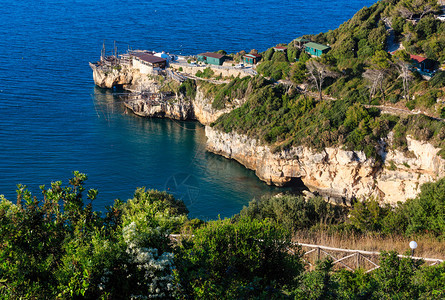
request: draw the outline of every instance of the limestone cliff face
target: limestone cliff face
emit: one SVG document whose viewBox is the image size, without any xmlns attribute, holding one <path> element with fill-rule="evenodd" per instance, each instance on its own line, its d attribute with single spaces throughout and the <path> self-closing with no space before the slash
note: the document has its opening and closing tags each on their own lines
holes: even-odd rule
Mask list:
<svg viewBox="0 0 445 300">
<path fill-rule="evenodd" d="M 102 88 L 111 88 L 117 85 L 124 85 L 130 83 L 133 79 L 133 72 L 130 72 L 126 67 L 120 70 L 109 68 L 105 69 L 101 67 L 91 63 L 89 64 L 93 71 L 93 79 L 96 85 Z"/>
<path fill-rule="evenodd" d="M 214 109 L 212 106 L 213 99 L 206 98 L 202 91 L 198 86 L 196 97 L 192 100 L 188 99 L 181 95 L 177 95 L 164 100 L 157 99 L 156 101 L 133 100 L 124 104 L 133 111 L 136 115 L 147 117 L 163 117 L 181 120 L 188 120 L 193 119 L 198 121 L 204 125 L 208 125 L 215 121 L 223 114 L 229 112 L 243 103 L 243 100 L 236 100 L 233 105 L 232 105 L 220 110 Z M 152 85 L 148 85 L 152 90 L 156 90 L 156 86 Z"/>
<path fill-rule="evenodd" d="M 163 99 L 159 99 L 149 102 L 142 99 L 134 99 L 130 102 L 124 104 L 137 115 L 147 117 L 163 117 L 181 120 L 195 119 L 204 125 L 208 125 L 217 120 L 222 114 L 227 113 L 238 107 L 244 103 L 244 99 L 239 100 L 235 99 L 231 104 L 227 104 L 226 108 L 222 109 L 214 109 L 212 106 L 213 99 L 207 98 L 201 88 L 198 86 L 195 98 L 191 100 L 187 99 L 182 95 L 177 95 L 173 98 Z M 124 65 L 119 70 L 111 68 L 102 68 L 90 63 L 93 73 L 93 78 L 96 85 L 103 88 L 111 88 L 117 85 L 123 85 L 125 89 L 150 91 L 154 93 L 159 92 L 159 83 L 145 74 L 141 74 L 138 69 L 130 68 Z"/>
<path fill-rule="evenodd" d="M 190 100 L 188 100 L 181 96 L 164 100 L 154 101 L 136 100 L 125 102 L 126 107 L 130 109 L 137 115 L 144 117 L 152 117 L 169 118 L 179 120 L 186 120 L 193 119 L 193 113 L 192 104 Z"/>
<path fill-rule="evenodd" d="M 92 68 L 93 72 L 93 79 L 96 85 L 102 88 L 112 88 L 117 85 L 121 85 L 127 88 L 136 90 L 141 88 L 146 90 L 154 82 L 145 74 L 141 74 L 138 69 L 132 68 L 125 65 L 120 65 L 120 69 L 116 69 L 111 67 L 102 67 L 95 64 L 90 63 L 90 67 Z"/>
<path fill-rule="evenodd" d="M 226 113 L 230 113 L 234 109 L 240 106 L 244 103 L 244 99 L 239 100 L 235 99 L 232 104 L 228 104 L 225 109 L 214 109 L 212 106 L 213 99 L 206 98 L 201 88 L 198 86 L 196 97 L 192 100 L 193 108 L 195 119 L 199 121 L 202 125 L 208 125 L 215 121 L 222 115 Z"/>
<path fill-rule="evenodd" d="M 259 178 L 269 184 L 284 186 L 299 177 L 307 187 L 325 194 L 348 199 L 366 197 L 373 195 L 382 199 L 386 202 L 393 203 L 415 197 L 419 193 L 421 185 L 426 182 L 433 181 L 445 176 L 445 161 L 437 156 L 438 149 L 429 144 L 407 137 L 409 156 L 395 149 L 381 154 L 385 165 L 368 158 L 361 152 L 347 151 L 336 148 L 327 148 L 321 152 L 314 151 L 306 147 L 299 146 L 274 154 L 268 146 L 260 144 L 257 140 L 235 133 L 223 133 L 206 126 L 207 146 L 209 151 L 237 160 L 248 168 L 254 170 Z M 211 124 L 220 116 L 242 105 L 244 99 L 234 101 L 224 109 L 218 111 L 212 107 L 213 99 L 207 98 L 198 85 L 196 97 L 192 100 L 180 95 L 149 101 L 140 98 L 125 103 L 136 115 L 152 117 L 164 117 L 181 120 L 194 119 L 205 125 Z M 159 83 L 135 69 L 127 68 L 123 65 L 122 70 L 104 69 L 90 63 L 96 85 L 107 89 L 119 84 L 130 90 L 141 89 L 155 93 L 159 93 Z M 391 145 L 391 134 L 387 142 Z"/>
<path fill-rule="evenodd" d="M 348 199 L 366 197 L 373 195 L 386 202 L 393 203 L 415 197 L 420 191 L 420 185 L 426 182 L 435 180 L 445 176 L 445 161 L 436 155 L 439 150 L 428 144 L 408 138 L 408 146 L 413 157 L 407 157 L 399 151 L 390 151 L 383 154 L 386 158 L 384 167 L 373 159 L 367 159 L 363 152 L 346 151 L 336 148 L 327 148 L 321 152 L 317 152 L 302 146 L 275 153 L 267 146 L 259 144 L 257 140 L 235 133 L 223 133 L 206 125 L 207 150 L 236 160 L 248 168 L 254 170 L 259 178 L 269 184 L 280 186 L 286 185 L 294 178 L 300 178 L 307 187 L 322 193 Z"/>
</svg>

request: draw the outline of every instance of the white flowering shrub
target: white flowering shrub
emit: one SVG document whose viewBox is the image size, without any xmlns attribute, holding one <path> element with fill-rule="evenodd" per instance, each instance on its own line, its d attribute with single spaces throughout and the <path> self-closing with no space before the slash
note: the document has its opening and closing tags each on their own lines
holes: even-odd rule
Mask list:
<svg viewBox="0 0 445 300">
<path fill-rule="evenodd" d="M 166 251 L 159 256 L 158 249 L 145 247 L 142 246 L 147 239 L 146 233 L 139 231 L 135 222 L 133 222 L 123 228 L 123 237 L 127 247 L 126 252 L 129 256 L 129 264 L 133 264 L 136 268 L 136 272 L 128 273 L 128 278 L 133 279 L 137 287 L 137 293 L 131 294 L 131 299 L 166 298 L 170 297 L 175 290 L 174 275 L 173 273 L 174 269 L 174 254 Z"/>
</svg>

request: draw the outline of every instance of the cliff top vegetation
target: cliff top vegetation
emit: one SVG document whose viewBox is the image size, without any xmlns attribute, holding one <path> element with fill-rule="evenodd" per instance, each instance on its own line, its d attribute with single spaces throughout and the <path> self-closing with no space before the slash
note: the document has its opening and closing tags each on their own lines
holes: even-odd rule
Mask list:
<svg viewBox="0 0 445 300">
<path fill-rule="evenodd" d="M 295 145 L 306 145 L 316 149 L 332 146 L 343 146 L 347 149 L 364 151 L 368 157 L 378 157 L 381 141 L 393 130 L 395 138 L 392 146 L 406 151 L 406 136 L 410 135 L 419 140 L 428 141 L 442 150 L 440 154 L 445 158 L 445 123 L 441 119 L 445 118 L 445 72 L 438 69 L 445 59 L 445 23 L 435 17 L 440 11 L 437 1 L 421 0 L 383 0 L 369 7 L 365 7 L 337 29 L 315 35 L 303 36 L 317 43 L 330 44 L 331 50 L 320 57 L 310 57 L 295 40 L 285 45 L 287 52 L 275 51 L 273 47 L 262 53 L 263 59 L 257 67 L 260 76 L 233 80 L 230 84 L 205 88 L 209 95 L 215 97 L 214 108 L 222 108 L 236 97 L 244 98 L 245 102 L 242 106 L 221 117 L 212 125 L 226 132 L 234 131 L 246 134 L 274 147 L 277 151 Z M 411 55 L 422 56 L 430 61 L 430 69 L 421 71 L 411 59 Z M 393 116 L 381 113 L 382 106 L 392 108 Z M 388 49 L 395 47 L 397 51 L 389 54 Z M 428 70 L 432 78 L 424 77 Z M 262 81 L 261 77 L 265 77 L 270 81 Z M 420 110 L 422 114 L 414 114 Z"/>
</svg>

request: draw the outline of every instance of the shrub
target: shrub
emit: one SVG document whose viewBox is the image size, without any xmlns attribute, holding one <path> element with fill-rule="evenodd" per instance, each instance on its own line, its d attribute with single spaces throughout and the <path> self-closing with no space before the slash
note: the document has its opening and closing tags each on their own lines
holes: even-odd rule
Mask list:
<svg viewBox="0 0 445 300">
<path fill-rule="evenodd" d="M 412 279 L 415 272 L 419 268 L 423 261 L 414 260 L 410 258 L 399 258 L 396 252 L 390 251 L 392 252 L 382 252 L 380 256 L 380 268 L 376 270 L 375 278 L 377 282 L 378 287 L 376 295 L 379 299 L 417 299 L 417 291 Z"/>
<path fill-rule="evenodd" d="M 443 178 L 434 183 L 426 183 L 421 186 L 421 193 L 415 198 L 407 201 L 404 205 L 406 208 L 409 220 L 407 228 L 407 233 L 431 233 L 439 237 L 445 238 L 445 217 L 444 219 L 445 211 L 445 178 Z"/>
<path fill-rule="evenodd" d="M 278 226 L 267 220 L 261 220 L 241 218 L 234 222 L 229 219 L 210 222 L 205 226 L 195 231 L 193 239 L 188 243 L 183 243 L 181 247 L 181 263 L 179 267 L 179 279 L 185 292 L 195 298 L 215 298 L 224 299 L 236 297 L 249 298 L 257 298 L 262 295 L 267 298 L 277 298 L 282 296 L 282 286 L 295 283 L 296 278 L 302 271 L 302 264 L 298 252 L 298 248 L 290 243 L 290 236 Z M 296 251 L 297 255 L 291 254 L 288 249 Z"/>
<path fill-rule="evenodd" d="M 302 196 L 282 195 L 280 196 L 264 197 L 259 200 L 255 199 L 249 202 L 248 206 L 243 208 L 240 213 L 240 217 L 247 217 L 261 220 L 267 218 L 273 220 L 287 229 L 292 232 L 302 229 L 307 229 L 319 224 L 328 225 L 340 222 L 345 218 L 345 210 L 338 206 L 332 205 L 320 197 L 311 198 L 306 201 Z"/>
<path fill-rule="evenodd" d="M 187 79 L 181 84 L 179 88 L 179 92 L 190 99 L 194 99 L 196 95 L 196 84 L 194 80 Z"/>
<path fill-rule="evenodd" d="M 301 281 L 301 285 L 296 289 L 295 294 L 295 299 L 309 299 L 313 300 L 320 299 L 337 299 L 337 295 L 338 287 L 336 282 L 332 277 L 333 261 L 330 257 L 326 259 L 318 262 L 317 263 L 314 271 L 310 272 L 306 272 L 302 277 Z"/>
<path fill-rule="evenodd" d="M 445 86 L 445 72 L 443 71 L 439 71 L 433 76 L 429 82 L 429 85 L 434 88 L 440 88 Z"/>
<path fill-rule="evenodd" d="M 375 199 L 371 198 L 363 201 L 356 202 L 351 210 L 349 219 L 352 225 L 356 228 L 363 232 L 373 231 L 378 232 L 382 230 L 383 226 L 383 221 L 385 217 L 389 212 L 390 208 L 387 206 L 382 208 Z"/>
</svg>

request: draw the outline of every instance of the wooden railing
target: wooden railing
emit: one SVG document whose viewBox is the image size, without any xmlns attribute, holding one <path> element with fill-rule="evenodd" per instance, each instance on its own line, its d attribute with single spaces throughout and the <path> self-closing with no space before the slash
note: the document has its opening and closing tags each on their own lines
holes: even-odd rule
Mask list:
<svg viewBox="0 0 445 300">
<path fill-rule="evenodd" d="M 333 258 L 333 263 L 336 268 L 345 268 L 351 271 L 362 268 L 368 273 L 380 268 L 379 264 L 380 252 L 376 252 L 359 250 L 344 249 L 319 245 L 300 243 L 292 243 L 301 247 L 304 252 L 302 256 L 303 259 L 310 269 L 314 269 L 316 261 L 328 257 Z M 442 263 L 444 259 L 428 258 L 402 255 L 398 255 L 399 258 L 410 258 L 416 260 L 423 260 L 430 266 Z M 172 240 L 177 241 L 185 235 L 176 234 L 171 234 L 170 237 Z M 298 254 L 291 249 L 288 249 L 292 254 Z M 193 237 L 193 235 L 186 235 L 186 236 Z"/>
<path fill-rule="evenodd" d="M 344 249 L 311 244 L 295 243 L 297 245 L 301 246 L 304 251 L 303 258 L 310 268 L 314 267 L 316 261 L 328 256 L 333 259 L 333 264 L 339 268 L 345 268 L 351 271 L 360 268 L 365 269 L 367 274 L 379 268 L 379 258 L 381 253 L 377 252 L 358 250 Z M 444 260 L 440 259 L 398 255 L 398 257 L 403 258 L 408 257 L 417 260 L 422 260 L 431 265 L 435 265 L 443 262 Z"/>
</svg>

